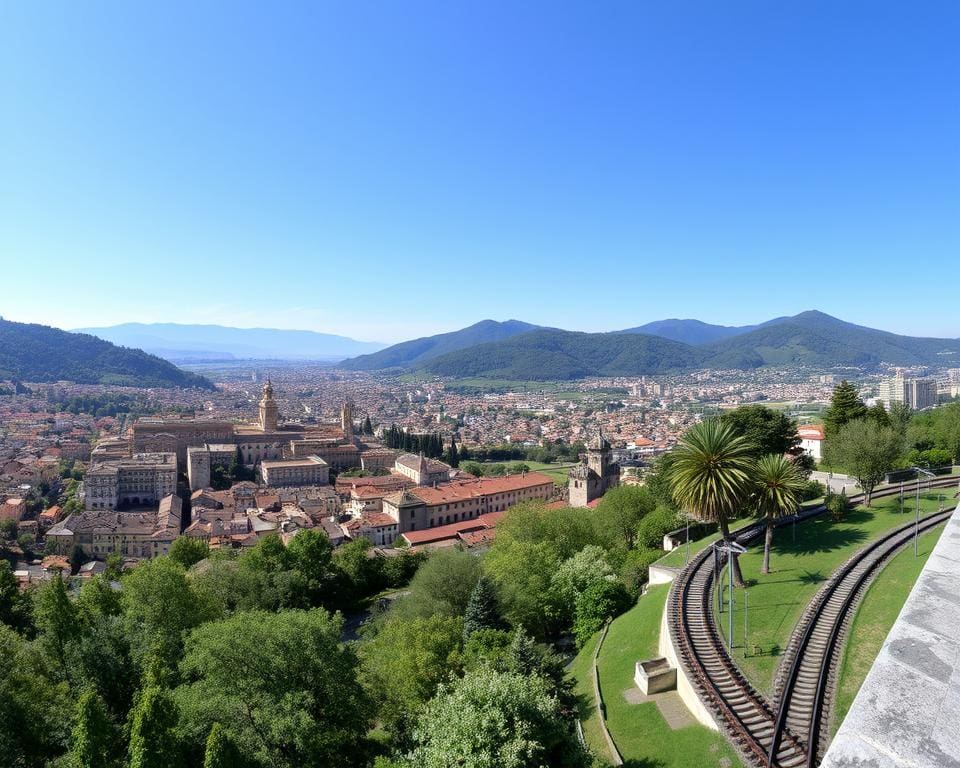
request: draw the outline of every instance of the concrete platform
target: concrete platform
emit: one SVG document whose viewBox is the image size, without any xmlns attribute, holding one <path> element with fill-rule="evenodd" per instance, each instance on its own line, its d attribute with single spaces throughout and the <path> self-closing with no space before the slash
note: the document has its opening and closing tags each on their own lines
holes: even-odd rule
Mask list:
<svg viewBox="0 0 960 768">
<path fill-rule="evenodd" d="M 945 528 L 821 765 L 826 768 L 960 768 L 960 515 L 955 514 Z"/>
</svg>

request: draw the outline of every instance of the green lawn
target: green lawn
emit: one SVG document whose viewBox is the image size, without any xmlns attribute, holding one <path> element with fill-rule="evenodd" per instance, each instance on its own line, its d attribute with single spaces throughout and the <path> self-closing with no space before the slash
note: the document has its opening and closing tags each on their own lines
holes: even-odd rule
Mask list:
<svg viewBox="0 0 960 768">
<path fill-rule="evenodd" d="M 682 568 L 687 562 L 687 550 L 685 545 L 681 545 L 658 560 L 655 564 L 669 567 Z M 690 543 L 690 558 L 720 538 L 719 531 Z M 756 521 L 756 518 L 745 518 L 735 521 L 730 525 L 731 531 L 735 531 Z M 823 503 L 823 499 L 819 498 L 801 504 L 801 510 L 814 506 L 818 506 Z"/>
<path fill-rule="evenodd" d="M 547 463 L 523 460 L 507 460 L 503 461 L 480 462 L 481 465 L 503 464 L 509 469 L 513 464 L 520 463 L 526 464 L 532 471 L 540 472 L 550 477 L 558 484 L 563 485 L 567 485 L 569 469 L 576 465 L 570 462 L 562 463 Z"/>
<path fill-rule="evenodd" d="M 599 657 L 600 684 L 607 710 L 607 726 L 628 766 L 656 766 L 660 768 L 687 768 L 691 766 L 739 766 L 740 762 L 723 736 L 701 725 L 693 725 L 674 731 L 668 727 L 655 703 L 629 704 L 622 694 L 633 687 L 634 666 L 637 661 L 655 656 L 657 651 L 661 618 L 670 585 L 660 585 L 650 589 L 637 605 L 612 623 Z M 584 721 L 585 736 L 602 766 L 609 757 L 592 702 L 592 682 L 590 676 L 590 662 L 599 634 L 581 652 L 570 666 L 570 674 L 577 679 L 577 691 L 585 708 L 581 711 L 592 713 Z"/>
<path fill-rule="evenodd" d="M 663 555 L 655 564 L 669 567 L 680 568 L 685 567 L 687 560 L 687 548 L 684 544 Z M 690 542 L 689 550 L 690 558 L 720 538 L 719 531 L 704 537 Z M 754 522 L 755 518 L 745 518 L 731 522 L 731 531 L 735 531 Z"/>
<path fill-rule="evenodd" d="M 771 574 L 760 575 L 763 550 L 762 540 L 740 558 L 744 577 L 748 584 L 748 645 L 750 652 L 744 656 L 743 589 L 735 589 L 734 618 L 734 656 L 742 670 L 758 689 L 769 695 L 780 656 L 805 606 L 830 575 L 852 555 L 887 530 L 911 520 L 914 512 L 914 496 L 905 499 L 905 513 L 901 514 L 897 497 L 878 499 L 870 509 L 859 507 L 849 513 L 845 521 L 833 522 L 826 514 L 797 525 L 795 532 L 788 526 L 776 532 L 771 557 Z M 935 512 L 939 505 L 939 491 L 920 495 L 923 513 Z M 728 614 L 717 615 L 718 625 L 725 637 L 728 625 Z M 760 654 L 753 654 L 753 646 L 759 646 Z M 946 502 L 948 506 L 953 502 L 948 495 Z"/>
<path fill-rule="evenodd" d="M 939 526 L 934 530 L 920 537 L 919 544 L 919 556 L 914 556 L 913 548 L 909 547 L 891 559 L 871 585 L 856 614 L 848 636 L 854 640 L 846 645 L 840 672 L 837 698 L 832 727 L 834 734 L 844 718 L 902 608 L 913 586 L 942 532 L 944 526 Z"/>
</svg>

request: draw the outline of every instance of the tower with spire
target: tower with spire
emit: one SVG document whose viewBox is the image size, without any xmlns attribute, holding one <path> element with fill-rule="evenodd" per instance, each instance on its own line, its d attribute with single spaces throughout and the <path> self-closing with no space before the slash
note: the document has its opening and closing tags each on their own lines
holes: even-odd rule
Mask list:
<svg viewBox="0 0 960 768">
<path fill-rule="evenodd" d="M 274 390 L 269 379 L 262 389 L 262 396 L 259 405 L 259 419 L 260 427 L 263 432 L 273 432 L 277 431 L 278 425 L 278 407 L 274 398 Z"/>
</svg>

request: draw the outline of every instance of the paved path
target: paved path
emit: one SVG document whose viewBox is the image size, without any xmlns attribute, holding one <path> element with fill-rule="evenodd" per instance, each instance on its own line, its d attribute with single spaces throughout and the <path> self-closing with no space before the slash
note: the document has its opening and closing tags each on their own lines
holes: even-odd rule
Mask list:
<svg viewBox="0 0 960 768">
<path fill-rule="evenodd" d="M 655 703 L 670 728 L 674 731 L 697 723 L 676 690 L 668 691 L 650 695 L 645 695 L 637 688 L 633 687 L 623 692 L 624 697 L 629 704 L 638 704 L 650 702 Z"/>
<path fill-rule="evenodd" d="M 828 486 L 833 492 L 838 493 L 845 488 L 847 496 L 858 490 L 858 485 L 857 480 L 844 474 L 836 473 L 830 473 L 819 471 L 815 471 L 811 473 L 810 479 L 818 481 Z"/>
</svg>

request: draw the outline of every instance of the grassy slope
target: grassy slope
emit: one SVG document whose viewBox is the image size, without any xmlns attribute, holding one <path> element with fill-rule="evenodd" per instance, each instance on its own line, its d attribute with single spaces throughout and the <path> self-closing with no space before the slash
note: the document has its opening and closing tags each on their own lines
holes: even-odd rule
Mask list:
<svg viewBox="0 0 960 768">
<path fill-rule="evenodd" d="M 739 760 L 722 736 L 700 725 L 691 726 L 673 732 L 663 719 L 656 704 L 630 704 L 624 699 L 623 692 L 633 687 L 634 666 L 636 662 L 656 655 L 661 618 L 670 585 L 656 586 L 632 609 L 612 623 L 599 657 L 600 681 L 608 716 L 607 725 L 628 766 L 656 766 L 660 768 L 687 768 L 691 766 L 719 766 L 725 758 L 724 765 L 739 766 Z M 588 707 L 592 702 L 592 685 L 590 677 L 590 662 L 597 638 L 593 638 L 570 666 L 570 673 L 577 678 L 577 690 Z M 584 723 L 585 735 L 596 755 L 606 758 L 607 753 L 594 710 Z"/>
<path fill-rule="evenodd" d="M 839 678 L 837 700 L 832 731 L 836 731 L 849 709 L 857 693 L 879 652 L 886 637 L 896 620 L 913 586 L 942 532 L 944 526 L 938 526 L 935 530 L 922 536 L 919 541 L 919 556 L 915 557 L 912 546 L 907 548 L 891 559 L 871 585 L 856 614 L 849 635 L 853 640 L 846 645 Z"/>
<path fill-rule="evenodd" d="M 897 497 L 876 500 L 870 509 L 859 507 L 844 520 L 836 524 L 824 515 L 796 526 L 796 542 L 790 527 L 777 531 L 771 556 L 771 573 L 763 576 L 759 573 L 763 554 L 762 541 L 740 558 L 744 577 L 749 584 L 749 646 L 759 645 L 762 654 L 743 656 L 743 610 L 742 589 L 735 590 L 734 619 L 735 657 L 739 666 L 758 689 L 766 693 L 770 692 L 782 650 L 786 645 L 803 609 L 828 577 L 853 554 L 887 530 L 913 518 L 913 496 L 907 498 L 906 513 L 900 515 Z M 920 505 L 925 514 L 938 509 L 938 492 L 930 492 Z M 717 616 L 722 633 L 727 633 L 728 615 Z"/>
<path fill-rule="evenodd" d="M 687 552 L 685 544 L 666 554 L 654 564 L 670 567 L 681 568 L 687 563 Z M 718 539 L 721 535 L 717 532 L 700 539 L 691 541 L 689 552 L 691 557 Z M 731 522 L 731 531 L 735 531 L 755 521 L 755 518 L 745 518 Z M 822 505 L 822 498 L 809 501 L 802 504 L 800 508 L 805 508 Z"/>
</svg>

